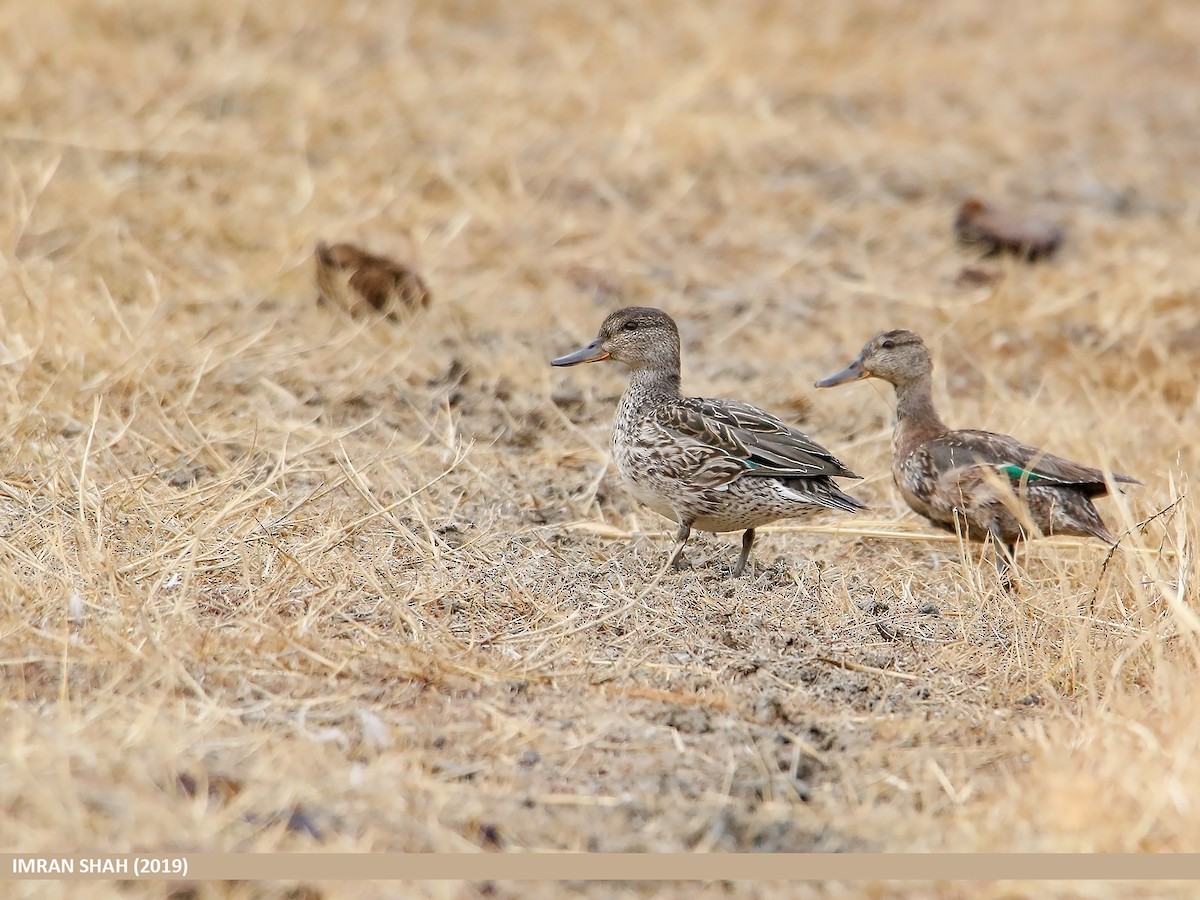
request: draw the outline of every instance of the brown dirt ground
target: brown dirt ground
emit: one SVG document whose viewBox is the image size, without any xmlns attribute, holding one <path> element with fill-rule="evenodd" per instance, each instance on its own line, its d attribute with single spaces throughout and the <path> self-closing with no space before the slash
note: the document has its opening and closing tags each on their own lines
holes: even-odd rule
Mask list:
<svg viewBox="0 0 1200 900">
<path fill-rule="evenodd" d="M 1200 247 L 1200 5 L 1179 3 L 931 4 L 605 3 L 100 4 L 13 4 L 0 14 L 0 261 L 0 388 L 5 456 L 0 478 L 1 843 L 25 851 L 915 850 L 1192 851 L 1200 850 L 1196 515 L 1187 480 L 1197 465 Z M 632 503 L 607 463 L 607 431 L 625 376 L 613 365 L 553 371 L 546 360 L 589 340 L 605 313 L 628 302 L 661 305 L 681 322 L 686 391 L 749 400 L 793 418 L 860 472 L 870 513 L 763 532 L 751 578 L 727 580 L 737 538 L 698 536 L 689 572 L 664 574 L 669 524 Z M 1101 505 L 1124 540 L 1109 564 L 1100 545 L 1056 539 L 1030 548 L 1018 596 L 1002 593 L 980 549 L 941 539 L 904 509 L 887 475 L 891 393 L 871 384 L 817 393 L 810 384 L 847 361 L 876 329 L 918 328 L 935 350 L 937 399 L 950 422 L 1009 432 L 1070 457 L 1132 473 L 1146 484 Z M 315 303 L 311 251 L 318 240 L 357 240 L 382 253 L 413 246 L 434 303 L 400 321 L 350 317 Z M 952 243 L 953 210 L 970 193 L 1043 210 L 1067 223 L 1068 243 L 1048 264 L 980 258 Z M 695 887 L 410 885 L 408 895 L 773 896 L 781 885 Z M 810 885 L 810 896 L 1122 896 L 1150 886 Z M 388 888 L 311 886 L 307 896 L 390 896 Z M 995 273 L 988 285 L 959 284 L 965 266 Z M 257 889 L 227 885 L 198 895 L 254 896 Z"/>
</svg>

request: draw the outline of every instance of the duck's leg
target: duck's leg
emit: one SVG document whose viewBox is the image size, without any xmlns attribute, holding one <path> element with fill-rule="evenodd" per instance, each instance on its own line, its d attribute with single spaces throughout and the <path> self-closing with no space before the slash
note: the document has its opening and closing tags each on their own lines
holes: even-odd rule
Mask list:
<svg viewBox="0 0 1200 900">
<path fill-rule="evenodd" d="M 686 563 L 683 554 L 684 547 L 690 535 L 692 520 L 684 520 L 680 522 L 676 537 L 677 548 L 671 559 L 670 565 L 674 570 L 678 571 L 685 567 Z"/>
<path fill-rule="evenodd" d="M 998 577 L 1002 586 L 1009 591 L 1015 590 L 1015 584 L 1012 569 L 1015 564 L 1015 542 L 1009 542 L 1004 540 L 997 531 L 993 530 L 992 534 L 994 541 L 994 559 Z"/>
<path fill-rule="evenodd" d="M 738 577 L 743 574 L 747 564 L 749 556 L 755 540 L 756 534 L 754 527 L 745 530 L 743 535 L 741 552 L 737 563 L 732 573 L 732 577 Z"/>
</svg>

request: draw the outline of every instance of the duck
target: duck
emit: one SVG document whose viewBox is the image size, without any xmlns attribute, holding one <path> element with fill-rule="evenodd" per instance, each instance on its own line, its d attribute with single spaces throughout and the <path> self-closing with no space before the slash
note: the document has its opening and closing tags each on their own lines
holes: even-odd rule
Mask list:
<svg viewBox="0 0 1200 900">
<path fill-rule="evenodd" d="M 934 525 L 979 542 L 990 538 L 1000 550 L 995 563 L 1002 576 L 1006 576 L 1018 542 L 1035 535 L 1066 535 L 1096 538 L 1112 546 L 1118 539 L 1106 525 L 1092 501 L 1108 494 L 1110 483 L 1141 484 L 1131 476 L 1105 472 L 1048 453 L 1007 435 L 979 430 L 951 430 L 939 416 L 932 399 L 933 358 L 922 338 L 912 330 L 898 329 L 878 333 L 865 343 L 857 357 L 841 370 L 816 382 L 816 388 L 829 388 L 873 377 L 893 384 L 897 400 L 897 420 L 892 439 L 892 473 L 895 484 L 909 507 Z"/>
<path fill-rule="evenodd" d="M 855 512 L 867 506 L 839 489 L 833 478 L 860 479 L 829 451 L 776 416 L 750 404 L 734 400 L 686 397 L 681 394 L 681 349 L 677 324 L 663 309 L 627 306 L 606 316 L 594 341 L 551 362 L 558 368 L 603 361 L 623 363 L 630 371 L 629 382 L 618 403 L 610 441 L 616 466 L 633 496 L 647 507 L 677 523 L 676 548 L 669 564 L 678 571 L 685 565 L 684 548 L 693 530 L 718 533 L 742 530 L 741 552 L 731 576 L 744 575 L 758 528 L 779 519 L 805 517 L 824 510 Z"/>
</svg>

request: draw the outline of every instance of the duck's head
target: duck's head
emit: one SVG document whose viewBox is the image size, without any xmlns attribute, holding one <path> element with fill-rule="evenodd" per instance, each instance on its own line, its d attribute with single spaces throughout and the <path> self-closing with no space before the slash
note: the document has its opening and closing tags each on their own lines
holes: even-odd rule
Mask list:
<svg viewBox="0 0 1200 900">
<path fill-rule="evenodd" d="M 633 368 L 678 368 L 680 355 L 679 335 L 675 322 L 663 311 L 656 308 L 628 307 L 611 313 L 604 321 L 595 340 L 579 350 L 552 360 L 553 366 L 568 366 L 611 359 L 624 363 Z"/>
<path fill-rule="evenodd" d="M 815 386 L 819 388 L 831 387 L 871 377 L 879 378 L 896 385 L 906 384 L 928 376 L 932 371 L 932 358 L 921 337 L 914 332 L 902 329 L 879 332 L 865 344 L 856 358 L 842 370 L 816 382 Z"/>
</svg>

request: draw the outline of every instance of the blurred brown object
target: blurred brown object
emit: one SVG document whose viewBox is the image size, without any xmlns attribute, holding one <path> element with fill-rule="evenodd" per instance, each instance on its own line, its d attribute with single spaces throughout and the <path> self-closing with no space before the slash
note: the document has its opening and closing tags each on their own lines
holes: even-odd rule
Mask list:
<svg viewBox="0 0 1200 900">
<path fill-rule="evenodd" d="M 396 319 L 401 310 L 424 308 L 428 306 L 432 294 L 423 280 L 410 266 L 379 255 L 372 254 L 350 243 L 327 244 L 319 241 L 315 252 L 317 285 L 319 291 L 318 302 L 330 302 L 354 316 L 369 311 L 384 312 L 389 319 Z"/>
<path fill-rule="evenodd" d="M 999 208 L 972 196 L 962 204 L 955 219 L 955 232 L 959 242 L 984 246 L 989 254 L 1009 252 L 1030 261 L 1053 254 L 1064 240 L 1064 229 L 1058 224 L 1047 219 L 1015 210 Z"/>
<path fill-rule="evenodd" d="M 1000 271 L 979 266 L 963 266 L 954 280 L 954 284 L 959 287 L 974 288 L 994 284 L 1001 280 L 1003 276 Z"/>
</svg>

